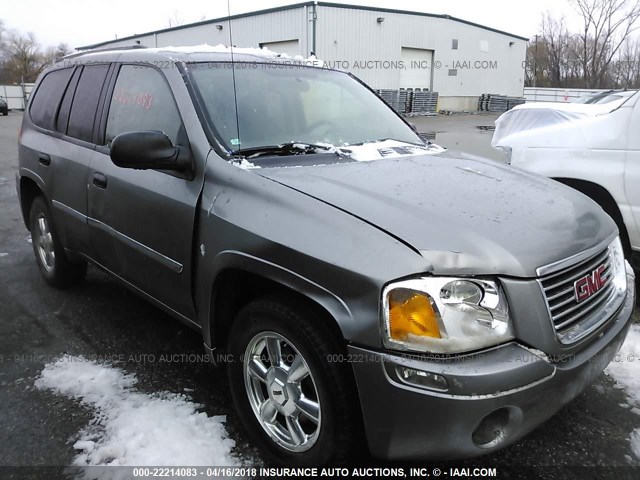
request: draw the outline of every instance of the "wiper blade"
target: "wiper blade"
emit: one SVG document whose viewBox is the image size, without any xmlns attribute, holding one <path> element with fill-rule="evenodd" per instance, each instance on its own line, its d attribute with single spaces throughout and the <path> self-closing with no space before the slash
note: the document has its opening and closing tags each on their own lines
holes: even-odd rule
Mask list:
<svg viewBox="0 0 640 480">
<path fill-rule="evenodd" d="M 252 158 L 265 155 L 297 155 L 318 153 L 317 149 L 328 151 L 331 149 L 331 145 L 318 144 L 314 144 L 303 142 L 289 142 L 278 145 L 272 145 L 253 147 L 237 150 L 232 152 L 233 157 Z"/>
</svg>

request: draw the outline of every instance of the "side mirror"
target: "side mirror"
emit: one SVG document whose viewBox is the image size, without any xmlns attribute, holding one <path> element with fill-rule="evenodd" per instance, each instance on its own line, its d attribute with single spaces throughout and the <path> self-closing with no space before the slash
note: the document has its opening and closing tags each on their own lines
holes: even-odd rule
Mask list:
<svg viewBox="0 0 640 480">
<path fill-rule="evenodd" d="M 187 149 L 178 146 L 174 146 L 167 135 L 159 131 L 139 131 L 123 133 L 115 137 L 111 143 L 110 156 L 113 163 L 121 168 L 175 170 L 182 171 L 190 168 L 190 155 Z"/>
</svg>

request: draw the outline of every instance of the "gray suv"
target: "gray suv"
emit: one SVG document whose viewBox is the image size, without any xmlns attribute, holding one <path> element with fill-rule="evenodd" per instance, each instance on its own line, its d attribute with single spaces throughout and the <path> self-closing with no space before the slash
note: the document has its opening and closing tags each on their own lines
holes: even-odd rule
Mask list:
<svg viewBox="0 0 640 480">
<path fill-rule="evenodd" d="M 200 332 L 209 355 L 226 366 L 237 412 L 249 433 L 274 462 L 291 465 L 341 463 L 363 444 L 374 457 L 393 459 L 453 458 L 487 454 L 514 442 L 552 416 L 594 380 L 614 357 L 628 332 L 635 300 L 634 273 L 625 261 L 616 225 L 597 204 L 573 189 L 535 175 L 425 143 L 410 126 L 362 83 L 347 73 L 261 54 L 204 49 L 140 49 L 93 52 L 68 58 L 41 74 L 25 115 L 20 140 L 17 186 L 24 218 L 42 276 L 54 287 L 66 287 L 82 279 L 90 261 L 166 312 Z"/>
</svg>

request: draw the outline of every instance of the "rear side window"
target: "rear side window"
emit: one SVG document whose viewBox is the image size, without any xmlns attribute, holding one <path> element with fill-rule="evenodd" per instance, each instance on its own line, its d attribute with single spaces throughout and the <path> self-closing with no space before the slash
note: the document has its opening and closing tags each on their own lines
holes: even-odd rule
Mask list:
<svg viewBox="0 0 640 480">
<path fill-rule="evenodd" d="M 74 73 L 64 95 L 58 114 L 56 122 L 56 131 L 66 134 L 72 102 L 75 91 L 81 71 L 80 67 Z"/>
<path fill-rule="evenodd" d="M 67 68 L 49 72 L 42 80 L 31 103 L 29 112 L 32 120 L 35 125 L 49 130 L 53 130 L 56 111 L 71 76 L 72 72 L 72 68 Z"/>
<path fill-rule="evenodd" d="M 165 133 L 174 144 L 180 144 L 184 139 L 184 131 L 179 113 L 172 93 L 162 74 L 153 68 L 142 66 L 125 65 L 121 67 L 111 100 L 106 128 L 105 143 L 109 144 L 117 135 L 128 132 L 156 130 Z"/>
<path fill-rule="evenodd" d="M 69 136 L 90 142 L 92 141 L 93 127 L 102 88 L 108 72 L 109 65 L 88 65 L 84 67 L 75 92 L 69 118 L 67 133 Z"/>
</svg>

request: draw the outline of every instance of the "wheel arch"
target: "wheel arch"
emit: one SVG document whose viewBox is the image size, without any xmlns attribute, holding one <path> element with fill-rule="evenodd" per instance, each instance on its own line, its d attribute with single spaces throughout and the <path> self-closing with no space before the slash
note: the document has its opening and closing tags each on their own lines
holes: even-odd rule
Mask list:
<svg viewBox="0 0 640 480">
<path fill-rule="evenodd" d="M 612 217 L 619 229 L 621 238 L 625 252 L 628 256 L 631 252 L 631 246 L 626 223 L 617 202 L 611 193 L 606 188 L 599 184 L 590 181 L 572 178 L 560 177 L 553 177 L 553 179 L 561 183 L 577 190 L 589 197 L 601 206 L 606 213 Z"/>
<path fill-rule="evenodd" d="M 48 201 L 44 193 L 41 180 L 33 178 L 27 175 L 20 175 L 18 187 L 19 189 L 19 197 L 24 224 L 28 230 L 30 230 L 29 219 L 31 207 L 35 198 L 42 195 L 48 203 Z"/>
<path fill-rule="evenodd" d="M 311 310 L 324 321 L 330 331 L 341 339 L 348 338 L 349 332 L 355 328 L 352 315 L 346 304 L 334 294 L 309 280 L 279 266 L 254 257 L 237 252 L 224 252 L 219 255 L 221 261 L 210 291 L 209 312 L 208 321 L 203 324 L 204 341 L 212 348 L 223 348 L 225 344 L 236 313 L 249 302 L 262 296 L 275 294 L 285 296 L 293 302 L 303 305 Z"/>
</svg>

